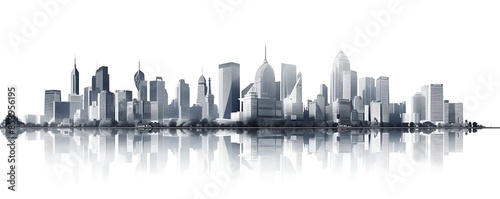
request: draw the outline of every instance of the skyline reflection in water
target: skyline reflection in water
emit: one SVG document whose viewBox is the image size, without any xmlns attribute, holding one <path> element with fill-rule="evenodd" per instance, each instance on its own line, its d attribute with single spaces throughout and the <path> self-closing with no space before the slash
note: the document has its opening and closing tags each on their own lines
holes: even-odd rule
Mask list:
<svg viewBox="0 0 500 199">
<path fill-rule="evenodd" d="M 143 180 L 156 179 L 169 180 L 173 187 L 183 183 L 188 188 L 178 189 L 178 197 L 186 198 L 220 198 L 227 192 L 241 190 L 241 185 L 250 183 L 270 187 L 282 186 L 289 190 L 294 190 L 294 182 L 321 181 L 321 186 L 330 187 L 353 183 L 352 186 L 369 186 L 375 189 L 382 189 L 388 192 L 396 192 L 416 178 L 430 174 L 439 174 L 446 163 L 446 157 L 451 154 L 463 152 L 465 131 L 461 130 L 436 130 L 432 132 L 403 132 L 393 129 L 354 130 L 339 132 L 324 129 L 284 130 L 271 130 L 267 129 L 255 130 L 179 130 L 169 129 L 156 132 L 140 132 L 134 129 L 50 129 L 24 132 L 18 139 L 24 144 L 38 143 L 38 150 L 43 150 L 43 158 L 49 183 L 56 185 L 75 186 L 84 183 L 113 183 L 119 181 L 137 182 Z"/>
</svg>

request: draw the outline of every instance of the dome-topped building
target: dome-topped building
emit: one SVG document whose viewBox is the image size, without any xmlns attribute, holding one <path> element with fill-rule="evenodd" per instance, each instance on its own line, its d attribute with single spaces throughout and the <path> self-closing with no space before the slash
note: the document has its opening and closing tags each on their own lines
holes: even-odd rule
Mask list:
<svg viewBox="0 0 500 199">
<path fill-rule="evenodd" d="M 274 71 L 272 67 L 267 61 L 267 47 L 265 47 L 265 57 L 264 62 L 258 69 L 256 73 L 254 86 L 257 94 L 258 98 L 263 98 L 276 99 L 276 90 L 275 75 Z"/>
</svg>

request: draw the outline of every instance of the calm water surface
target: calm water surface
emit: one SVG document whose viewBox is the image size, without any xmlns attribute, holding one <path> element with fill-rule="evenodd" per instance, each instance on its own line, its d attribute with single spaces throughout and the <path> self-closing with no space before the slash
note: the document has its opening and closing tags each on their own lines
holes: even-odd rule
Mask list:
<svg viewBox="0 0 500 199">
<path fill-rule="evenodd" d="M 444 197 L 473 197 L 479 194 L 495 198 L 499 196 L 497 185 L 500 175 L 499 150 L 500 130 L 481 130 L 473 134 L 463 130 L 437 130 L 425 132 L 405 132 L 389 129 L 355 130 L 340 132 L 329 130 L 213 130 L 163 130 L 159 132 L 142 132 L 124 129 L 98 129 L 86 130 L 51 129 L 25 131 L 18 138 L 19 191 L 52 195 L 56 198 L 71 197 L 103 196 L 126 197 L 193 198 L 326 198 L 345 197 L 350 198 L 379 197 L 405 198 Z M 7 149 L 2 146 L 2 153 L 7 155 Z"/>
</svg>

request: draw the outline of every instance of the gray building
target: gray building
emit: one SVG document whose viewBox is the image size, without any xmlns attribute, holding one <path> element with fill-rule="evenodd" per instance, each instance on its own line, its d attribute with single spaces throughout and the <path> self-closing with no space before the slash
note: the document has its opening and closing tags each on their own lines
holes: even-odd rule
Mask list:
<svg viewBox="0 0 500 199">
<path fill-rule="evenodd" d="M 429 87 L 426 102 L 427 106 L 426 106 L 428 111 L 426 111 L 427 115 L 426 118 L 432 122 L 443 122 L 444 116 L 444 101 L 443 88 L 443 84 L 431 84 Z"/>
<path fill-rule="evenodd" d="M 353 100 L 354 98 L 357 94 L 357 87 L 358 87 L 357 83 L 358 79 L 357 76 L 357 72 L 352 70 L 347 70 L 343 71 L 343 99 L 346 99 Z"/>
<path fill-rule="evenodd" d="M 341 99 L 343 96 L 343 72 L 346 71 L 350 70 L 350 62 L 348 58 L 344 53 L 343 51 L 340 51 L 337 55 L 334 61 L 333 66 L 332 72 L 330 78 L 330 101 L 331 103 L 338 99 Z"/>
<path fill-rule="evenodd" d="M 77 70 L 76 63 L 76 56 L 74 59 L 74 69 L 72 70 L 71 77 L 71 94 L 74 94 L 79 95 L 79 71 Z"/>
<path fill-rule="evenodd" d="M 118 90 L 116 91 L 115 102 L 115 120 L 119 122 L 121 121 L 122 122 L 127 121 L 127 104 L 132 101 L 132 91 L 128 90 Z"/>
<path fill-rule="evenodd" d="M 412 113 L 418 114 L 419 119 L 421 118 L 425 118 L 426 112 L 425 107 L 426 109 L 425 102 L 426 104 L 425 97 L 419 92 L 418 92 L 412 96 Z"/>
<path fill-rule="evenodd" d="M 69 102 L 55 101 L 53 103 L 53 119 L 51 120 L 51 124 L 52 122 L 56 123 L 60 123 L 65 119 L 69 119 L 70 117 L 70 104 Z"/>
<path fill-rule="evenodd" d="M 376 100 L 381 102 L 382 110 L 382 118 L 380 118 L 379 122 L 385 123 L 389 123 L 389 112 L 390 114 L 389 107 L 389 78 L 384 76 L 382 76 L 377 79 L 376 84 Z"/>
<path fill-rule="evenodd" d="M 107 119 L 113 119 L 115 118 L 114 113 L 115 115 L 114 97 L 115 99 L 114 93 L 110 92 L 106 90 L 102 90 L 98 95 L 99 118 L 100 119 L 102 120 Z"/>
<path fill-rule="evenodd" d="M 218 105 L 219 109 L 219 118 L 230 119 L 231 117 L 231 113 L 240 111 L 240 100 L 239 102 L 240 94 L 240 66 L 238 63 L 230 62 L 229 63 L 219 64 L 219 101 Z"/>
<path fill-rule="evenodd" d="M 166 114 L 168 103 L 168 95 L 167 91 L 165 87 L 165 81 L 163 81 L 162 77 L 156 77 L 155 81 L 150 81 L 150 96 L 149 101 L 153 102 L 157 102 L 155 106 L 156 106 L 157 112 L 153 113 L 157 115 L 151 117 L 157 118 L 156 119 L 161 122 L 165 116 Z"/>
<path fill-rule="evenodd" d="M 323 84 L 321 84 L 320 87 L 320 94 L 324 96 L 325 97 L 325 101 L 328 105 L 330 103 L 329 98 L 328 89 L 327 85 Z"/>
<path fill-rule="evenodd" d="M 59 90 L 45 90 L 44 112 L 44 118 L 43 122 L 50 122 L 54 116 L 54 102 L 60 102 L 61 100 L 61 91 Z"/>
<path fill-rule="evenodd" d="M 96 101 L 98 106 L 99 104 L 99 102 L 97 98 L 99 93 L 101 93 L 101 91 L 108 91 L 109 93 L 109 80 L 108 67 L 106 66 L 102 66 L 96 70 L 96 74 L 92 77 L 92 101 Z"/>
<path fill-rule="evenodd" d="M 282 101 L 290 95 L 296 83 L 297 75 L 296 65 L 294 65 L 282 63 L 281 68 L 281 79 L 280 100 Z"/>
<path fill-rule="evenodd" d="M 363 78 L 359 78 L 358 91 L 358 95 L 362 97 L 364 105 L 370 105 L 371 101 L 377 100 L 376 99 L 376 93 L 375 82 L 374 78 L 370 77 L 361 77 Z"/>
<path fill-rule="evenodd" d="M 178 83 L 177 88 L 177 92 L 178 112 L 178 118 L 181 119 L 189 119 L 190 96 L 190 91 L 189 84 L 186 83 L 184 79 L 180 79 Z"/>
</svg>

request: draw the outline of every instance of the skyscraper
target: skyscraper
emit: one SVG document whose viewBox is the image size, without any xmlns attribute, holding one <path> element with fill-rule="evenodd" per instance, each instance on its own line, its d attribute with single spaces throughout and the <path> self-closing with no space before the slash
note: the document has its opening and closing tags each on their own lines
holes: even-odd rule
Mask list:
<svg viewBox="0 0 500 199">
<path fill-rule="evenodd" d="M 419 115 L 419 118 L 425 118 L 426 112 L 425 107 L 425 97 L 421 94 L 423 93 L 417 92 L 412 98 L 412 113 L 415 113 Z"/>
<path fill-rule="evenodd" d="M 256 73 L 254 85 L 256 89 L 256 91 L 258 98 L 263 98 L 275 100 L 277 99 L 275 85 L 276 87 L 275 78 L 275 74 L 273 69 L 271 65 L 270 66 L 267 60 L 267 48 L 265 48 L 265 58 L 263 63 L 258 69 Z"/>
<path fill-rule="evenodd" d="M 294 65 L 282 63 L 281 68 L 281 80 L 280 99 L 281 101 L 290 95 L 296 83 L 297 83 L 296 78 L 296 65 Z"/>
<path fill-rule="evenodd" d="M 357 94 L 357 80 L 358 80 L 357 76 L 357 72 L 352 70 L 346 70 L 344 71 L 343 72 L 343 99 L 348 99 L 352 101 Z"/>
<path fill-rule="evenodd" d="M 178 111 L 179 117 L 179 119 L 189 119 L 190 96 L 190 91 L 189 84 L 185 83 L 185 81 L 184 79 L 180 79 L 177 86 L 177 97 L 178 107 L 179 113 Z"/>
<path fill-rule="evenodd" d="M 429 85 L 425 85 L 421 87 L 421 91 L 423 98 L 424 102 L 425 100 L 424 107 L 424 113 L 426 113 L 422 116 L 421 114 L 420 119 L 423 120 L 429 120 L 431 119 L 427 117 L 429 112 L 430 111 L 428 102 L 429 96 Z"/>
<path fill-rule="evenodd" d="M 343 96 L 343 71 L 351 70 L 350 69 L 350 62 L 348 58 L 344 53 L 343 51 L 340 51 L 337 55 L 335 59 L 333 64 L 333 68 L 330 79 L 330 101 L 333 102 L 338 99 L 341 99 Z"/>
<path fill-rule="evenodd" d="M 303 119 L 303 112 L 302 91 L 302 76 L 300 72 L 299 73 L 296 78 L 296 82 L 291 92 L 287 97 L 283 99 L 283 103 L 284 115 L 286 119 L 299 120 Z"/>
<path fill-rule="evenodd" d="M 325 101 L 326 103 L 330 103 L 329 98 L 328 92 L 328 88 L 325 84 L 321 84 L 320 87 L 320 94 L 324 96 L 325 97 Z"/>
<path fill-rule="evenodd" d="M 71 77 L 71 94 L 74 94 L 79 95 L 79 71 L 77 70 L 76 63 L 76 56 L 74 59 L 74 69 L 72 70 Z"/>
<path fill-rule="evenodd" d="M 59 90 L 45 90 L 44 115 L 44 122 L 50 122 L 50 120 L 54 117 L 53 113 L 54 107 L 54 102 L 58 102 L 61 101 L 61 91 Z"/>
<path fill-rule="evenodd" d="M 139 82 L 138 99 L 140 101 L 148 101 L 147 94 L 148 93 L 147 88 L 147 81 L 145 80 L 143 80 Z"/>
<path fill-rule="evenodd" d="M 92 101 L 96 101 L 97 103 L 98 106 L 99 104 L 99 103 L 97 99 L 97 95 L 102 91 L 109 91 L 109 80 L 108 67 L 106 66 L 102 66 L 96 70 L 96 72 L 95 76 L 92 77 Z"/>
<path fill-rule="evenodd" d="M 218 105 L 219 111 L 219 118 L 230 119 L 231 117 L 231 112 L 236 112 L 240 110 L 240 104 L 239 100 L 240 96 L 240 65 L 237 63 L 231 62 L 219 65 L 219 101 Z M 274 84 L 274 77 L 273 82 Z"/>
<path fill-rule="evenodd" d="M 160 122 L 162 122 L 165 115 L 168 104 L 168 94 L 165 87 L 165 81 L 163 81 L 162 77 L 156 77 L 156 81 L 150 81 L 150 96 L 149 100 L 152 102 L 158 102 L 154 105 L 158 107 L 152 107 L 157 109 L 156 116 L 153 116 Z"/>
<path fill-rule="evenodd" d="M 122 121 L 122 122 L 127 121 L 127 103 L 131 101 L 132 101 L 132 91 L 126 90 L 118 90 L 116 91 L 115 102 L 115 120 L 119 122 Z"/>
<path fill-rule="evenodd" d="M 114 97 L 115 99 L 114 93 L 110 92 L 106 90 L 102 90 L 98 95 L 98 103 L 99 119 L 103 120 L 106 119 L 114 119 L 115 110 L 114 101 Z"/>
<path fill-rule="evenodd" d="M 197 104 L 201 106 L 205 103 L 205 98 L 207 94 L 207 88 L 205 76 L 201 75 L 198 81 L 198 87 L 197 100 Z"/>
<path fill-rule="evenodd" d="M 376 101 L 380 101 L 382 109 L 381 113 L 382 117 L 379 121 L 379 122 L 385 123 L 389 123 L 389 78 L 384 76 L 382 76 L 377 79 L 376 86 Z"/>
<path fill-rule="evenodd" d="M 212 94 L 211 85 L 211 78 L 209 78 L 209 82 L 208 93 L 206 96 L 206 98 L 203 106 L 202 107 L 202 118 L 205 118 L 210 120 L 215 118 L 217 117 L 215 108 L 214 103 L 214 95 Z"/>
<path fill-rule="evenodd" d="M 429 87 L 426 102 L 428 108 L 426 112 L 427 116 L 425 117 L 432 122 L 443 122 L 444 116 L 444 109 L 443 88 L 443 84 L 431 84 Z"/>
<path fill-rule="evenodd" d="M 359 78 L 358 91 L 358 95 L 362 97 L 364 105 L 370 105 L 371 101 L 377 100 L 376 99 L 376 95 L 375 82 L 374 78 L 370 77 L 361 77 L 363 78 Z"/>
<path fill-rule="evenodd" d="M 140 69 L 140 62 L 139 60 L 138 66 L 138 70 L 134 75 L 134 82 L 136 87 L 139 92 L 140 89 L 140 82 L 145 80 L 145 76 L 143 72 Z"/>
</svg>

